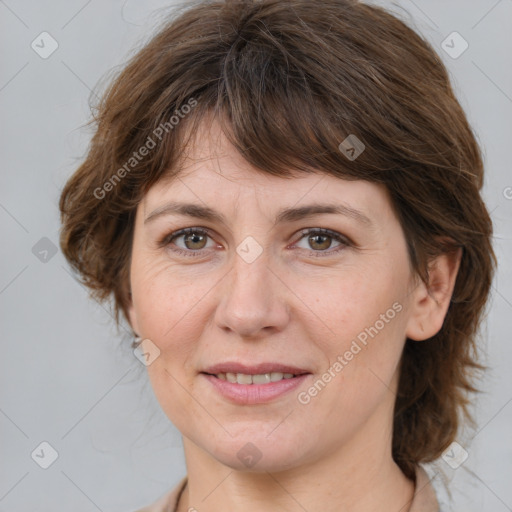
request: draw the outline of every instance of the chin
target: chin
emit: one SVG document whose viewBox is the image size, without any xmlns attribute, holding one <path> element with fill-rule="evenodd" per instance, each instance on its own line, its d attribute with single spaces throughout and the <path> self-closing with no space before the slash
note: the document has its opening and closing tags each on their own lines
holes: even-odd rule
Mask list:
<svg viewBox="0 0 512 512">
<path fill-rule="evenodd" d="M 233 452 L 225 453 L 213 453 L 212 456 L 220 463 L 236 471 L 242 472 L 255 473 L 269 472 L 274 473 L 288 470 L 292 468 L 301 465 L 296 453 L 293 460 L 289 456 L 279 453 L 268 453 L 252 448 L 256 445 L 248 443 L 241 448 L 233 458 Z M 238 456 L 240 453 L 240 459 Z"/>
<path fill-rule="evenodd" d="M 284 432 L 279 436 L 267 435 L 268 429 L 262 429 L 258 434 L 250 435 L 246 432 L 242 435 L 230 437 L 223 442 L 219 439 L 213 447 L 210 440 L 203 444 L 203 448 L 220 463 L 236 471 L 249 472 L 280 472 L 301 465 L 306 457 L 304 442 L 298 439 L 294 440 L 291 435 Z"/>
</svg>

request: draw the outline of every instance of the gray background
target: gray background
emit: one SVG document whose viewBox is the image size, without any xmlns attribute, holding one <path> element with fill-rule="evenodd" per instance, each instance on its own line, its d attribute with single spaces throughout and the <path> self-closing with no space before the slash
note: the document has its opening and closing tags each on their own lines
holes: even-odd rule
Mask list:
<svg viewBox="0 0 512 512">
<path fill-rule="evenodd" d="M 88 97 L 105 73 L 126 61 L 132 50 L 149 36 L 160 16 L 154 10 L 172 4 L 168 1 L 0 0 L 0 36 L 2 48 L 0 75 L 1 152 L 0 223 L 2 230 L 0 288 L 1 346 L 0 371 L 0 512 L 72 510 L 76 512 L 128 512 L 155 500 L 185 474 L 180 436 L 159 408 L 145 376 L 145 368 L 131 353 L 129 332 L 115 329 L 108 305 L 100 305 L 90 300 L 82 286 L 73 278 L 59 250 L 53 256 L 52 247 L 58 245 L 59 226 L 57 204 L 60 190 L 84 155 L 91 132 L 82 127 L 89 118 Z M 489 371 L 482 387 L 484 391 L 474 403 L 478 427 L 462 432 L 458 440 L 468 453 L 468 459 L 455 471 L 442 458 L 428 470 L 434 475 L 442 471 L 452 490 L 456 510 L 505 512 L 512 509 L 512 406 L 510 320 L 512 313 L 512 187 L 509 152 L 512 145 L 512 0 L 403 1 L 396 3 L 378 2 L 397 13 L 430 40 L 449 68 L 458 97 L 484 148 L 487 170 L 485 198 L 495 223 L 495 246 L 501 267 L 494 283 L 488 318 L 483 331 Z M 49 32 L 59 45 L 53 54 L 44 60 L 30 46 L 43 30 Z M 459 32 L 470 47 L 455 60 L 440 45 L 453 30 Z M 50 450 L 38 446 L 45 440 L 58 452 L 58 459 L 46 470 L 35 463 L 49 461 Z"/>
</svg>

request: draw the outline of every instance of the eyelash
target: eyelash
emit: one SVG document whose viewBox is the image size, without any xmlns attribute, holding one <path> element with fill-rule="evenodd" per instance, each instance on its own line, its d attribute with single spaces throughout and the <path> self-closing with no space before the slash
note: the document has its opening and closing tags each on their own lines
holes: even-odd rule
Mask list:
<svg viewBox="0 0 512 512">
<path fill-rule="evenodd" d="M 354 245 L 350 239 L 334 231 L 323 228 L 308 228 L 300 231 L 301 237 L 297 239 L 296 243 L 303 239 L 305 236 L 313 234 L 316 235 L 323 235 L 338 241 L 341 245 L 335 249 L 330 251 L 318 251 L 310 250 L 317 257 L 331 256 L 338 253 L 346 248 Z M 182 236 L 189 234 L 195 234 L 204 235 L 212 238 L 209 230 L 202 228 L 191 227 L 182 229 L 165 236 L 159 243 L 159 247 L 164 247 L 170 245 L 173 240 Z M 188 257 L 197 257 L 202 256 L 202 251 L 205 249 L 193 250 L 185 250 L 178 248 L 173 248 L 172 251 L 181 255 Z"/>
</svg>

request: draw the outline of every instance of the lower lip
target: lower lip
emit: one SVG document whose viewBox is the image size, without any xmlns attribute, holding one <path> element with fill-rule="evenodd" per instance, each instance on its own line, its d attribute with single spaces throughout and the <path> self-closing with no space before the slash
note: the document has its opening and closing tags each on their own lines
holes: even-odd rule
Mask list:
<svg viewBox="0 0 512 512">
<path fill-rule="evenodd" d="M 263 384 L 239 384 L 220 379 L 213 375 L 207 374 L 201 374 L 210 382 L 221 395 L 235 403 L 243 405 L 266 403 L 271 401 L 299 387 L 311 374 L 305 374 L 288 379 L 281 379 L 280 381 Z"/>
</svg>

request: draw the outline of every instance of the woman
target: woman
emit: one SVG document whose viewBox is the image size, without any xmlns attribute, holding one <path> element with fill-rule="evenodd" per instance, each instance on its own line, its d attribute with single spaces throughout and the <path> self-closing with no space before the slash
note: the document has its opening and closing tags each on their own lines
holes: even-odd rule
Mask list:
<svg viewBox="0 0 512 512">
<path fill-rule="evenodd" d="M 145 511 L 187 511 L 250 510 L 438 511 L 438 502 L 421 463 L 434 460 L 456 439 L 460 412 L 465 413 L 477 363 L 474 355 L 476 335 L 493 274 L 492 225 L 480 193 L 484 173 L 480 151 L 442 63 L 428 43 L 385 10 L 351 0 L 207 1 L 190 7 L 168 23 L 129 63 L 114 81 L 98 106 L 97 128 L 86 159 L 66 185 L 61 198 L 63 253 L 98 298 L 114 297 L 117 310 L 129 322 L 159 403 L 183 436 L 188 477 Z"/>
</svg>

